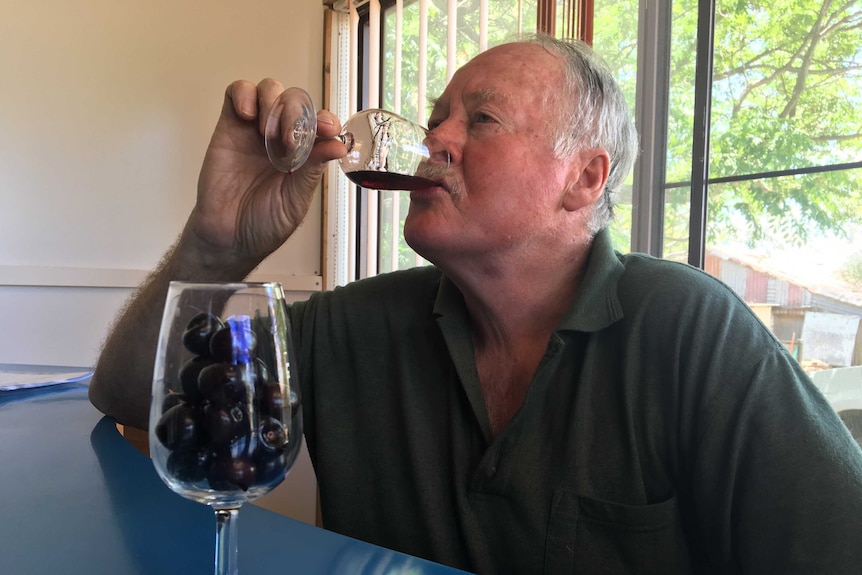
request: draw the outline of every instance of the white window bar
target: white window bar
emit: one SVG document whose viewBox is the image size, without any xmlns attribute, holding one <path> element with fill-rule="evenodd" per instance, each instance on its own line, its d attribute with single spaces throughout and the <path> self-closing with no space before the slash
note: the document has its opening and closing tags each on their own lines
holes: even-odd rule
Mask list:
<svg viewBox="0 0 862 575">
<path fill-rule="evenodd" d="M 359 15 L 353 2 L 348 0 L 349 12 L 349 40 L 350 48 L 349 52 L 350 66 L 349 96 L 348 101 L 347 114 L 338 116 L 345 120 L 357 111 L 358 77 L 359 60 L 358 53 L 358 37 Z M 356 222 L 357 204 L 357 186 L 351 182 L 348 186 L 349 218 L 347 245 L 349 252 L 349 282 L 356 277 L 358 267 L 356 239 L 357 235 Z M 339 178 L 345 178 L 343 174 L 339 174 Z"/>
<path fill-rule="evenodd" d="M 368 75 L 368 94 L 367 107 L 372 108 L 379 107 L 380 53 L 380 5 L 378 0 L 369 0 Z M 378 274 L 379 200 L 379 191 L 364 188 L 366 196 L 366 238 L 365 265 L 364 274 L 360 277 L 370 277 Z"/>
<path fill-rule="evenodd" d="M 419 0 L 419 33 L 417 73 L 418 77 L 418 87 L 417 116 L 416 121 L 422 125 L 425 125 L 426 121 L 425 115 L 427 106 L 427 65 L 428 43 L 428 0 Z M 424 265 L 425 261 L 419 254 L 414 254 L 414 266 Z"/>
<path fill-rule="evenodd" d="M 457 55 L 457 48 L 456 44 L 457 36 L 457 0 L 448 0 L 447 27 L 447 82 L 451 79 L 457 67 L 456 57 Z"/>
<path fill-rule="evenodd" d="M 488 47 L 488 0 L 480 0 L 480 20 L 479 51 L 484 52 Z"/>
<path fill-rule="evenodd" d="M 354 277 L 355 267 L 355 220 L 353 216 L 355 208 L 355 191 L 351 182 L 345 178 L 336 162 L 330 162 L 328 169 L 328 189 L 325 197 L 327 202 L 325 213 L 328 235 L 325 242 L 327 270 L 324 289 L 332 289 L 337 286 L 346 284 Z M 331 111 L 342 118 L 348 117 L 351 85 L 351 71 L 354 60 L 351 55 L 350 14 L 345 10 L 331 12 L 330 52 L 332 56 L 331 68 L 332 74 L 328 105 Z"/>
<path fill-rule="evenodd" d="M 396 18 L 395 25 L 395 40 L 396 46 L 394 68 L 394 112 L 401 114 L 401 86 L 402 64 L 402 47 L 403 25 L 403 0 L 396 0 L 395 9 Z"/>
<path fill-rule="evenodd" d="M 395 9 L 395 41 L 394 64 L 394 89 L 392 106 L 395 113 L 401 115 L 401 85 L 402 63 L 403 5 L 403 0 L 396 0 Z M 390 244 L 392 248 L 390 252 L 390 269 L 394 271 L 399 268 L 400 213 L 400 192 L 390 191 L 385 193 L 391 206 L 390 214 Z"/>
<path fill-rule="evenodd" d="M 427 71 L 428 35 L 428 0 L 419 0 L 419 26 L 418 59 L 417 67 L 418 83 L 417 121 L 422 124 L 426 123 L 424 116 L 427 103 L 426 99 L 427 93 Z"/>
</svg>

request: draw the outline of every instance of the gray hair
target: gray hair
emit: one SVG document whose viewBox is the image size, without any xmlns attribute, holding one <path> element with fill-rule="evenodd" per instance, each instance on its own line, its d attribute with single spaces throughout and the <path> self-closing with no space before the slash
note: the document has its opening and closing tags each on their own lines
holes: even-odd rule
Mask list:
<svg viewBox="0 0 862 575">
<path fill-rule="evenodd" d="M 536 44 L 562 57 L 565 64 L 565 93 L 556 99 L 563 119 L 555 125 L 554 153 L 560 159 L 584 147 L 603 148 L 608 152 L 610 163 L 609 176 L 603 193 L 594 205 L 588 227 L 592 235 L 606 227 L 613 217 L 616 196 L 633 166 L 639 150 L 638 136 L 623 94 L 604 60 L 587 44 L 581 40 L 560 39 L 544 34 L 536 34 L 521 38 L 524 42 Z"/>
</svg>

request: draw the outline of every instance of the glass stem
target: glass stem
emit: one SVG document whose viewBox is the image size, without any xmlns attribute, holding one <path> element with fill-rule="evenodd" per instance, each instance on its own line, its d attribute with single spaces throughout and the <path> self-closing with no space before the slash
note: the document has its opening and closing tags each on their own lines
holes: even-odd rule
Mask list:
<svg viewBox="0 0 862 575">
<path fill-rule="evenodd" d="M 216 526 L 215 559 L 215 575 L 238 575 L 237 556 L 237 524 L 239 508 L 215 508 Z"/>
</svg>

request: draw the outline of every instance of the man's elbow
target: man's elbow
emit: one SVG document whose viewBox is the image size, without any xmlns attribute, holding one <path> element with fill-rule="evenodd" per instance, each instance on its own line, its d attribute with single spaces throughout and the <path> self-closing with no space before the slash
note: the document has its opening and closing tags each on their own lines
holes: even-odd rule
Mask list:
<svg viewBox="0 0 862 575">
<path fill-rule="evenodd" d="M 88 398 L 92 405 L 102 413 L 112 418 L 121 424 L 144 429 L 148 428 L 148 401 L 145 406 L 141 400 L 136 401 L 125 394 L 114 386 L 107 385 L 100 379 L 98 369 L 91 379 L 88 389 Z"/>
<path fill-rule="evenodd" d="M 104 391 L 97 374 L 94 374 L 91 379 L 88 388 L 88 396 L 89 400 L 94 407 L 105 415 L 113 416 L 111 412 L 109 397 Z"/>
</svg>

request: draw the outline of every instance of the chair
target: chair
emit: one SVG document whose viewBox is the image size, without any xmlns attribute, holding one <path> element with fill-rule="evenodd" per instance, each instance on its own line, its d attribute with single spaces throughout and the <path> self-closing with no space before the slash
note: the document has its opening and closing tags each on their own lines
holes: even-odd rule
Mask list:
<svg viewBox="0 0 862 575">
<path fill-rule="evenodd" d="M 837 413 L 856 441 L 862 446 L 862 409 L 846 409 Z"/>
</svg>

